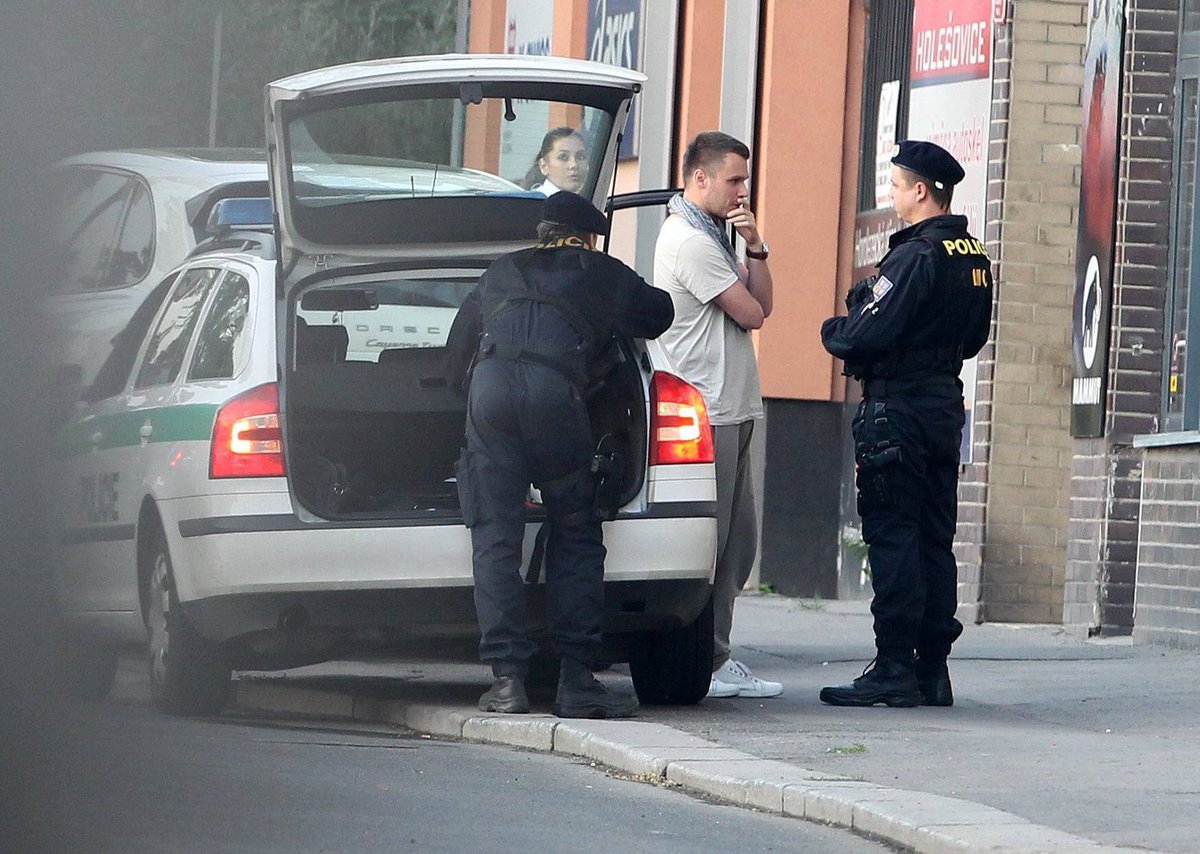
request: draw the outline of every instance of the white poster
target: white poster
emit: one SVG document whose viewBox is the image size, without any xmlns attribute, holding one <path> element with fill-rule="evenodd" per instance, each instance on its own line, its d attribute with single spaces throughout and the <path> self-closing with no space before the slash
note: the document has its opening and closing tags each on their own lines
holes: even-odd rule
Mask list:
<svg viewBox="0 0 1200 854">
<path fill-rule="evenodd" d="M 985 239 L 989 141 L 992 95 L 992 57 L 994 0 L 915 0 L 908 138 L 932 141 L 952 153 L 966 171 L 963 181 L 955 188 L 952 212 L 967 216 L 969 230 L 977 239 Z M 962 462 L 971 462 L 974 435 L 973 411 L 978 366 L 974 358 L 965 363 L 961 374 L 967 415 L 963 433 Z"/>
<path fill-rule="evenodd" d="M 875 205 L 876 209 L 885 209 L 891 206 L 890 195 L 892 159 L 896 143 L 896 129 L 899 105 L 900 81 L 894 80 L 881 83 L 879 106 L 876 129 L 876 160 Z"/>
</svg>

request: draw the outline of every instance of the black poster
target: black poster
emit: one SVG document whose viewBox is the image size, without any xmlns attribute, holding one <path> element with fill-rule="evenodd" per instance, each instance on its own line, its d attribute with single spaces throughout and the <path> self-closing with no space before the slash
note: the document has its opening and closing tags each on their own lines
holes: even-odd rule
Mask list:
<svg viewBox="0 0 1200 854">
<path fill-rule="evenodd" d="M 1085 58 L 1083 92 L 1084 113 L 1080 211 L 1073 310 L 1073 365 L 1071 435 L 1075 437 L 1099 437 L 1104 433 L 1107 364 L 1112 298 L 1121 85 L 1125 0 L 1089 0 L 1089 29 Z"/>
</svg>

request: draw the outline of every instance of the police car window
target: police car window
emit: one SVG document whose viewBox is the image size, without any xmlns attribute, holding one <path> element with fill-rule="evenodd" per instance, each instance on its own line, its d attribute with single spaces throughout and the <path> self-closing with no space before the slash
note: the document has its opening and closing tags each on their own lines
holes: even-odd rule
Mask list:
<svg viewBox="0 0 1200 854">
<path fill-rule="evenodd" d="M 214 269 L 191 269 L 182 275 L 161 315 L 148 344 L 135 384 L 136 389 L 172 383 L 179 374 L 188 344 L 205 300 L 220 271 Z"/>
<path fill-rule="evenodd" d="M 144 278 L 149 271 L 154 249 L 154 212 L 149 190 L 142 182 L 133 180 L 132 193 L 120 238 L 117 242 L 112 257 L 108 276 L 107 287 L 117 288 L 135 284 Z"/>
<path fill-rule="evenodd" d="M 250 284 L 244 276 L 231 272 L 221 284 L 198 334 L 195 351 L 188 376 L 189 380 L 231 379 L 237 375 L 246 362 L 251 335 L 247 324 L 250 305 Z"/>
<path fill-rule="evenodd" d="M 524 191 L 553 192 L 547 182 L 588 196 L 594 188 L 612 124 L 611 112 L 583 104 L 528 98 L 482 97 L 478 103 L 462 103 L 456 87 L 443 97 L 354 104 L 306 114 L 289 123 L 288 132 L 296 201 L 311 207 L 374 199 L 449 196 L 507 195 Z"/>
<path fill-rule="evenodd" d="M 58 253 L 62 264 L 60 288 L 70 293 L 100 290 L 108 287 L 110 281 L 110 267 L 119 229 L 124 221 L 128 201 L 136 183 L 128 177 L 98 170 L 80 170 L 77 178 L 72 180 L 65 195 L 57 227 Z"/>
<path fill-rule="evenodd" d="M 160 307 L 171 289 L 178 274 L 172 273 L 159 283 L 136 311 L 125 327 L 112 341 L 112 349 L 98 371 L 91 385 L 82 396 L 85 401 L 94 402 L 120 394 L 126 387 L 136 360 L 138 351 Z"/>
</svg>

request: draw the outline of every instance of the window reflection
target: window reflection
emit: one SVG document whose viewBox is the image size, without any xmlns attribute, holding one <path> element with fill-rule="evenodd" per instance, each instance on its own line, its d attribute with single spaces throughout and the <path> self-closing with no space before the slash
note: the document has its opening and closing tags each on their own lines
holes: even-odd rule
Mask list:
<svg viewBox="0 0 1200 854">
<path fill-rule="evenodd" d="M 177 286 L 152 335 L 134 387 L 142 388 L 173 383 L 180 372 L 187 346 L 204 302 L 218 273 L 216 269 L 193 269 L 184 274 Z"/>
<path fill-rule="evenodd" d="M 1173 278 L 1171 282 L 1166 347 L 1167 375 L 1166 418 L 1168 430 L 1182 428 L 1185 398 L 1187 333 L 1193 260 L 1191 256 L 1197 155 L 1198 119 L 1198 94 L 1200 83 L 1195 77 L 1182 80 L 1180 103 L 1180 143 L 1177 170 L 1173 257 Z"/>
<path fill-rule="evenodd" d="M 247 324 L 250 301 L 250 285 L 246 278 L 237 273 L 230 273 L 220 288 L 198 337 L 189 380 L 228 379 L 235 377 L 245 363 L 250 339 Z"/>
</svg>

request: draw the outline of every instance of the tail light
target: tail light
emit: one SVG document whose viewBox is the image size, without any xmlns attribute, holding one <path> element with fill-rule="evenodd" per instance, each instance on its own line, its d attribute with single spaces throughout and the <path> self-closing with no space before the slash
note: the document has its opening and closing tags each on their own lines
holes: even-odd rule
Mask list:
<svg viewBox="0 0 1200 854">
<path fill-rule="evenodd" d="M 210 478 L 266 477 L 283 476 L 285 471 L 278 411 L 278 391 L 276 383 L 268 383 L 254 388 L 236 397 L 219 410 L 214 427 L 210 458 Z"/>
<path fill-rule="evenodd" d="M 649 457 L 650 465 L 689 463 L 711 463 L 714 459 L 712 436 L 704 398 L 698 389 L 675 375 L 660 371 L 654 373 L 651 386 L 651 437 Z"/>
</svg>

